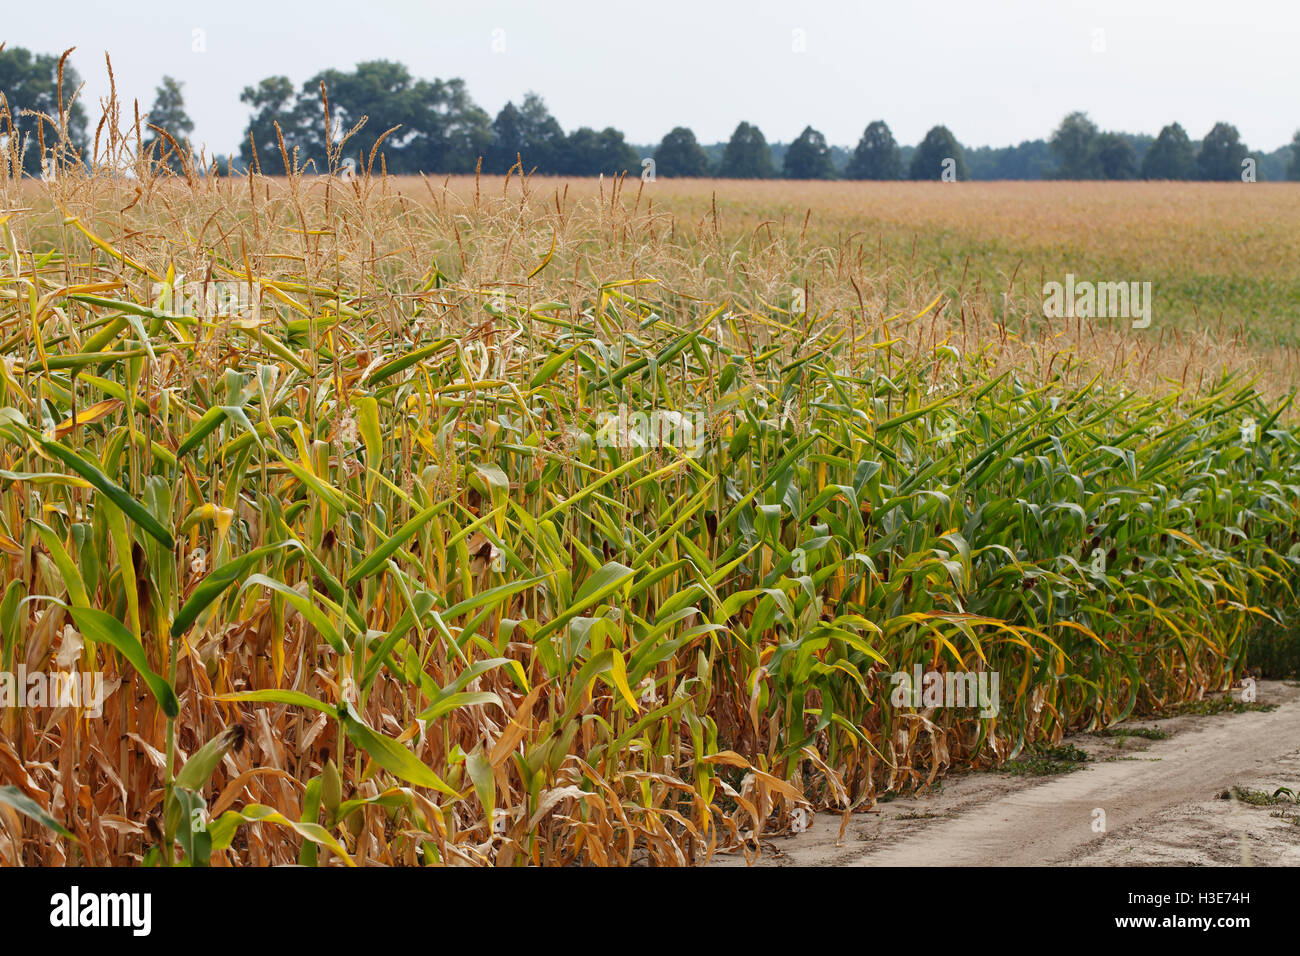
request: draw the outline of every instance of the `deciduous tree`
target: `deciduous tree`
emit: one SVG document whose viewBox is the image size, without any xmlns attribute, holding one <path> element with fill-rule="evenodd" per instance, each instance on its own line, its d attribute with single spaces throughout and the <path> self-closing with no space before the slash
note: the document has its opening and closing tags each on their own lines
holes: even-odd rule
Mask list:
<svg viewBox="0 0 1300 956">
<path fill-rule="evenodd" d="M 882 120 L 876 120 L 867 126 L 845 169 L 845 178 L 865 180 L 897 180 L 903 177 L 903 165 L 899 148 L 888 125 Z"/>
</svg>

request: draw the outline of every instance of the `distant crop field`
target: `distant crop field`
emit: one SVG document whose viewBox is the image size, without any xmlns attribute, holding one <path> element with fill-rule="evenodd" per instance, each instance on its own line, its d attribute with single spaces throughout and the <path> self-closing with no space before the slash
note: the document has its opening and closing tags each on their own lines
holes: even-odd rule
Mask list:
<svg viewBox="0 0 1300 956">
<path fill-rule="evenodd" d="M 715 208 L 721 231 L 737 239 L 761 227 L 829 246 L 847 248 L 873 275 L 925 276 L 952 294 L 983 295 L 996 305 L 1005 291 L 1018 301 L 1038 303 L 1044 283 L 1072 273 L 1081 279 L 1151 282 L 1155 298 L 1153 335 L 1163 329 L 1240 331 L 1262 347 L 1300 342 L 1300 183 L 1118 183 L 1074 182 L 916 183 L 659 180 L 642 185 L 634 178 L 622 188 L 626 198 L 639 188 L 643 205 L 673 216 L 682 230 L 711 227 Z M 599 195 L 599 185 L 591 179 L 567 183 L 570 197 Z M 566 188 L 565 181 L 535 178 L 531 186 L 538 194 Z M 473 194 L 473 177 L 452 177 L 448 185 L 461 196 Z M 425 187 L 398 179 L 415 196 Z"/>
<path fill-rule="evenodd" d="M 124 178 L 72 174 L 48 184 L 0 180 L 0 673 L 35 675 L 47 698 L 0 711 L 0 841 L 5 864 L 698 864 L 723 847 L 756 853 L 763 834 L 806 827 L 811 808 L 851 811 L 959 768 L 995 767 L 1029 748 L 1227 689 L 1244 674 L 1260 620 L 1288 620 L 1300 557 L 1300 457 L 1289 394 L 1295 373 L 1297 187 L 784 184 L 482 180 Z M 1153 283 L 1151 319 L 1044 314 L 1044 285 L 1070 275 L 1095 283 Z"/>
</svg>

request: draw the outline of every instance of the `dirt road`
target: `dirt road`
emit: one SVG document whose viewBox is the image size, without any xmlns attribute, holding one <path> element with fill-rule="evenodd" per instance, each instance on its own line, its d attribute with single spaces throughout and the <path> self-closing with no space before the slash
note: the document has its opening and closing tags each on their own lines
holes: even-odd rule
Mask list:
<svg viewBox="0 0 1300 956">
<path fill-rule="evenodd" d="M 1276 865 L 1300 865 L 1300 808 L 1293 804 L 1255 805 L 1222 795 L 1234 787 L 1271 794 L 1280 786 L 1300 792 L 1300 684 L 1266 681 L 1258 685 L 1259 704 L 1278 704 L 1277 710 L 1182 717 L 1124 725 L 1167 733 L 1168 739 L 1149 740 L 1132 736 L 1077 735 L 1067 740 L 1092 758 L 1080 771 L 1047 777 L 1015 776 L 1004 773 L 966 773 L 950 776 L 936 792 L 879 803 L 872 812 L 855 815 L 840 841 L 841 817 L 820 813 L 805 834 L 765 840 L 757 865 L 916 865 Z M 745 865 L 742 856 L 719 857 L 720 865 Z"/>
</svg>

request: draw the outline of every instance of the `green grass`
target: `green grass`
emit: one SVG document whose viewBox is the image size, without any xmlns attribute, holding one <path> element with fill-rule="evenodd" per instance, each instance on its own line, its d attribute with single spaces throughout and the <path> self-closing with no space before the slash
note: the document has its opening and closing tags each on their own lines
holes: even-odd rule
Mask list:
<svg viewBox="0 0 1300 956">
<path fill-rule="evenodd" d="M 1297 797 L 1295 792 L 1287 788 L 1279 788 L 1272 792 L 1248 788 L 1233 787 L 1230 792 L 1231 797 L 1239 801 L 1254 806 L 1273 806 L 1297 803 Z"/>
<path fill-rule="evenodd" d="M 1250 712 L 1269 712 L 1275 710 L 1278 705 L 1274 703 L 1246 702 L 1235 700 L 1229 696 L 1217 696 L 1199 700 L 1179 703 L 1168 711 L 1168 716 L 1176 716 L 1186 714 L 1201 716 L 1212 716 L 1222 714 L 1238 714 Z"/>
<path fill-rule="evenodd" d="M 1098 736 L 1117 739 L 1121 741 L 1134 737 L 1150 740 L 1161 740 L 1166 739 L 1170 736 L 1168 732 L 1157 728 L 1119 727 L 1106 728 L 1093 732 Z"/>
<path fill-rule="evenodd" d="M 1032 753 L 1005 762 L 998 767 L 1000 772 L 1022 776 L 1047 776 L 1073 772 L 1081 769 L 1091 759 L 1087 753 L 1071 744 L 1035 749 Z"/>
</svg>

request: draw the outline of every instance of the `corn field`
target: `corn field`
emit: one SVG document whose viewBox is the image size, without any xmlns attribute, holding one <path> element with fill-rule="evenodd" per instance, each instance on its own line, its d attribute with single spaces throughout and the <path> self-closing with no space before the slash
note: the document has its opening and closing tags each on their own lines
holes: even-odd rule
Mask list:
<svg viewBox="0 0 1300 956">
<path fill-rule="evenodd" d="M 644 184 L 603 181 L 588 200 L 527 178 L 396 184 L 376 170 L 359 179 L 202 175 L 190 159 L 181 174 L 111 160 L 45 182 L 0 178 L 0 626 L 4 672 L 103 673 L 102 714 L 75 705 L 0 709 L 0 860 L 9 865 L 695 865 L 722 849 L 750 853 L 804 810 L 865 811 L 881 794 L 929 785 L 949 770 L 992 767 L 1038 744 L 1228 688 L 1245 669 L 1247 640 L 1260 621 L 1285 620 L 1300 552 L 1300 476 L 1290 400 L 1211 360 L 1209 340 L 1184 331 L 1158 355 L 1130 329 L 1041 318 L 1035 302 L 936 285 L 921 266 L 864 267 L 861 239 L 811 240 L 796 219 L 734 231 L 717 208 L 693 221 L 658 210 Z M 891 674 L 925 670 L 999 673 L 1004 697 L 998 714 L 891 704 Z"/>
</svg>

